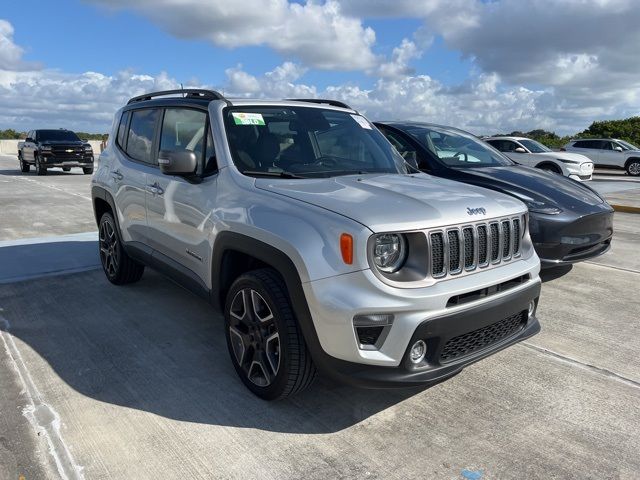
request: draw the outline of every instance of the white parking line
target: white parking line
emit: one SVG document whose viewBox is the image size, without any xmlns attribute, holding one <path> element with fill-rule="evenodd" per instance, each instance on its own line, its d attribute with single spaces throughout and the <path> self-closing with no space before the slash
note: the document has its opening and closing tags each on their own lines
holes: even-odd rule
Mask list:
<svg viewBox="0 0 640 480">
<path fill-rule="evenodd" d="M 64 193 L 82 198 L 91 201 L 91 197 L 87 196 L 74 192 L 70 192 L 62 188 L 49 184 L 42 182 L 37 181 L 31 178 L 16 175 L 16 176 L 11 177 L 16 179 L 45 187 L 54 190 Z"/>
<path fill-rule="evenodd" d="M 11 334 L 9 332 L 10 324 L 4 317 L 0 316 L 0 336 L 2 340 L 7 354 L 17 373 L 29 403 L 23 410 L 23 414 L 28 420 L 36 432 L 45 437 L 49 448 L 49 452 L 55 462 L 59 474 L 64 480 L 83 479 L 82 467 L 75 463 L 70 452 L 61 435 L 60 431 L 61 421 L 59 416 L 55 410 L 45 402 L 34 382 Z"/>
</svg>

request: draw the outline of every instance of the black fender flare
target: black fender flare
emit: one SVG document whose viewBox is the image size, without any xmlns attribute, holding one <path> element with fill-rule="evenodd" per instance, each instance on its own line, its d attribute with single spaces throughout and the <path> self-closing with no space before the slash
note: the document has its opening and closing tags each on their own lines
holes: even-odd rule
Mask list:
<svg viewBox="0 0 640 480">
<path fill-rule="evenodd" d="M 250 256 L 271 267 L 280 274 L 286 285 L 293 310 L 310 353 L 317 367 L 323 371 L 324 361 L 328 356 L 321 347 L 311 315 L 298 271 L 294 263 L 285 253 L 273 246 L 249 236 L 229 231 L 222 231 L 216 236 L 211 263 L 211 302 L 215 308 L 222 312 L 224 307 L 221 295 L 226 294 L 220 281 L 229 265 L 224 264 L 225 253 L 232 251 Z"/>
</svg>

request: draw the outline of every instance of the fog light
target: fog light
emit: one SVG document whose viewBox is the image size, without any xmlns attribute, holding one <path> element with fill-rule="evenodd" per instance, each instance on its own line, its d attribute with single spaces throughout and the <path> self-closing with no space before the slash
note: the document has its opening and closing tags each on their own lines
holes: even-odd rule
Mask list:
<svg viewBox="0 0 640 480">
<path fill-rule="evenodd" d="M 529 304 L 528 309 L 528 314 L 530 318 L 534 313 L 535 309 L 535 302 L 533 299 Z"/>
<path fill-rule="evenodd" d="M 427 348 L 426 343 L 422 340 L 417 340 L 411 348 L 409 356 L 412 363 L 415 364 L 419 364 L 424 358 L 426 354 Z"/>
</svg>

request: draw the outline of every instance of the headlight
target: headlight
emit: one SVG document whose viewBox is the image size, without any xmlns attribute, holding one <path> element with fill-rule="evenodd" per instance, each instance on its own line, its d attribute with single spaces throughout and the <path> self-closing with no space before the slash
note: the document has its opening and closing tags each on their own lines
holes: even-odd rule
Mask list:
<svg viewBox="0 0 640 480">
<path fill-rule="evenodd" d="M 524 202 L 530 212 L 543 214 L 554 215 L 561 213 L 562 209 L 552 205 L 550 205 L 540 201 L 537 201 L 521 193 L 518 193 L 504 190 L 504 192 L 513 196 Z"/>
<path fill-rule="evenodd" d="M 559 208 L 554 206 L 550 206 L 542 202 L 533 201 L 529 202 L 530 201 L 522 200 L 527 206 L 530 212 L 537 213 L 552 215 L 557 215 L 563 211 Z"/>
<path fill-rule="evenodd" d="M 565 159 L 559 159 L 558 157 L 557 161 L 564 163 L 573 164 L 577 164 L 581 163 L 580 161 Z"/>
<path fill-rule="evenodd" d="M 50 146 L 41 146 L 41 151 L 51 151 L 52 149 L 52 147 Z"/>
<path fill-rule="evenodd" d="M 92 148 L 91 145 L 85 145 L 84 148 L 85 152 L 92 152 Z"/>
<path fill-rule="evenodd" d="M 388 273 L 393 273 L 399 270 L 403 265 L 407 257 L 407 243 L 405 237 L 401 234 L 386 233 L 377 235 L 374 237 L 373 256 L 376 266 L 381 272 Z"/>
</svg>

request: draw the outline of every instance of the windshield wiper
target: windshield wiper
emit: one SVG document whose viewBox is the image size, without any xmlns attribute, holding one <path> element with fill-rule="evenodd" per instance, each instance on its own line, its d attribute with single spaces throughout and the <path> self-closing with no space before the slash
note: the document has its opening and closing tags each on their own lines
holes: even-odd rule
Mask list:
<svg viewBox="0 0 640 480">
<path fill-rule="evenodd" d="M 287 179 L 302 179 L 306 177 L 289 172 L 285 171 L 278 172 L 260 171 L 256 171 L 246 170 L 241 173 L 250 176 L 256 176 L 275 177 Z"/>
</svg>

